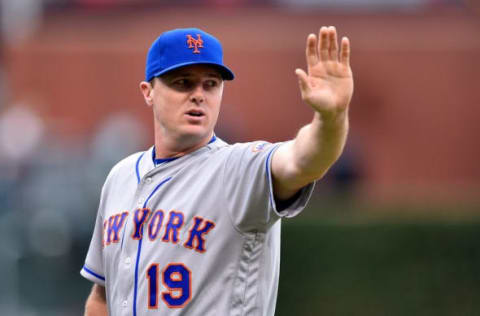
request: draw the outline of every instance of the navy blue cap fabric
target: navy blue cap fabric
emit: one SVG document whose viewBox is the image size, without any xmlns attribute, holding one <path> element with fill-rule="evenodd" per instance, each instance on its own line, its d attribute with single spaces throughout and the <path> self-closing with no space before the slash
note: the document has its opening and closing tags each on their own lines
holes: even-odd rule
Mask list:
<svg viewBox="0 0 480 316">
<path fill-rule="evenodd" d="M 220 41 L 210 34 L 203 31 L 197 28 L 187 28 L 183 29 L 176 29 L 162 33 L 153 43 L 148 52 L 146 66 L 146 82 L 167 72 L 183 66 L 198 64 L 206 64 L 211 65 L 217 68 L 221 74 L 224 80 L 233 80 L 234 76 L 233 72 L 223 64 L 223 50 Z"/>
</svg>

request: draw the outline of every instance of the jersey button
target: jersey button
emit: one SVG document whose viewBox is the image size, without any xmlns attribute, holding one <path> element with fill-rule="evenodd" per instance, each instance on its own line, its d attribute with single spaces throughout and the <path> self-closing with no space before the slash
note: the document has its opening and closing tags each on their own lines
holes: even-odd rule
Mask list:
<svg viewBox="0 0 480 316">
<path fill-rule="evenodd" d="M 129 257 L 128 256 L 125 260 L 125 265 L 128 266 L 131 264 L 131 258 Z"/>
<path fill-rule="evenodd" d="M 145 181 L 148 185 L 149 184 L 152 182 L 152 178 L 150 177 L 149 177 L 145 179 Z"/>
<path fill-rule="evenodd" d="M 128 302 L 126 300 L 122 302 L 122 307 L 126 308 L 128 306 Z"/>
<path fill-rule="evenodd" d="M 141 206 L 143 205 L 144 201 L 143 197 L 142 199 L 141 197 L 138 202 L 138 205 Z"/>
</svg>

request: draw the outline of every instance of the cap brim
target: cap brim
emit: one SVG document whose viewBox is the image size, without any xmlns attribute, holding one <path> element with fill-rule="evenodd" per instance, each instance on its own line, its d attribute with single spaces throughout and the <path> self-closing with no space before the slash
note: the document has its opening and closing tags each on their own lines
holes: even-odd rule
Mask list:
<svg viewBox="0 0 480 316">
<path fill-rule="evenodd" d="M 162 70 L 158 72 L 153 74 L 152 77 L 148 81 L 156 77 L 166 74 L 166 73 L 185 66 L 201 64 L 202 65 L 207 65 L 214 66 L 220 73 L 224 81 L 225 80 L 233 80 L 235 77 L 232 71 L 227 67 L 223 65 L 214 63 L 204 62 L 193 61 L 191 62 L 181 63 Z"/>
</svg>

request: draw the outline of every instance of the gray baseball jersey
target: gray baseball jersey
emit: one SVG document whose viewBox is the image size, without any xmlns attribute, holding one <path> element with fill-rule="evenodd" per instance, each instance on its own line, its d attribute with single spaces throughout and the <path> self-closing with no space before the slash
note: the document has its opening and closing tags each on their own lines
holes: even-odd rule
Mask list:
<svg viewBox="0 0 480 316">
<path fill-rule="evenodd" d="M 271 170 L 271 155 L 279 145 L 266 142 L 243 143 L 230 145 L 214 137 L 209 144 L 187 155 L 155 165 L 153 158 L 154 148 L 128 157 L 116 165 L 109 174 L 103 188 L 95 228 L 85 264 L 80 272 L 84 277 L 106 288 L 109 315 L 201 315 L 205 316 L 232 315 L 274 315 L 278 285 L 280 257 L 280 218 L 295 216 L 304 208 L 313 189 L 313 183 L 303 188 L 297 198 L 285 210 L 278 210 L 273 197 Z"/>
</svg>

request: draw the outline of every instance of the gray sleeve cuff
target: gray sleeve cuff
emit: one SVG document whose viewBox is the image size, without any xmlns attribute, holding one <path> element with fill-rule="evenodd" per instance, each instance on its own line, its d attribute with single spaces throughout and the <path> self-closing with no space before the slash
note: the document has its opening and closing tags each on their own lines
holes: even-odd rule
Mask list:
<svg viewBox="0 0 480 316">
<path fill-rule="evenodd" d="M 273 154 L 280 146 L 279 144 L 272 149 L 268 155 L 266 165 L 266 169 L 268 179 L 270 200 L 271 206 L 276 215 L 280 217 L 284 217 L 288 218 L 293 217 L 299 214 L 306 206 L 310 198 L 314 188 L 315 182 L 310 183 L 301 189 L 295 200 L 290 203 L 287 207 L 279 211 L 277 207 L 274 195 L 273 184 L 273 179 L 271 169 L 271 163 Z"/>
</svg>

